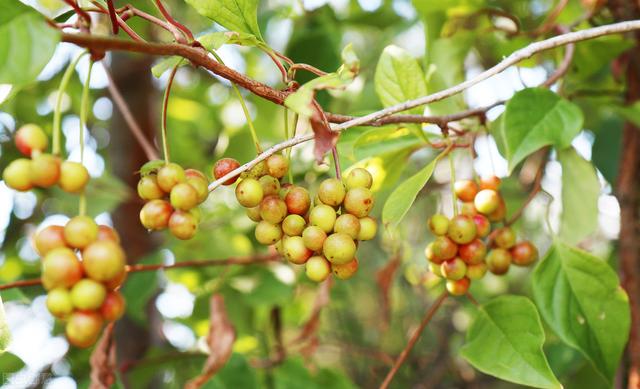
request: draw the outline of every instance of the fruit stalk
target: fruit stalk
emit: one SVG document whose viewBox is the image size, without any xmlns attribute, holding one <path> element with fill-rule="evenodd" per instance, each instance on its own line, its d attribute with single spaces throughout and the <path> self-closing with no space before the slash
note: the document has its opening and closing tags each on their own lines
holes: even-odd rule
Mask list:
<svg viewBox="0 0 640 389">
<path fill-rule="evenodd" d="M 61 147 L 60 145 L 61 139 L 61 116 L 62 100 L 68 84 L 75 68 L 82 56 L 83 56 L 89 52 L 85 50 L 78 54 L 69 64 L 62 78 L 58 88 L 58 93 L 54 110 L 53 121 L 53 131 L 52 154 L 59 155 Z"/>
</svg>

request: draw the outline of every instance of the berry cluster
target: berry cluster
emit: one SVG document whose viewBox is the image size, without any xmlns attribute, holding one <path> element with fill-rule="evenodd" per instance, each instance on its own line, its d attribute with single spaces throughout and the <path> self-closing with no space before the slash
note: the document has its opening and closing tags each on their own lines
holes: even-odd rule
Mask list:
<svg viewBox="0 0 640 389">
<path fill-rule="evenodd" d="M 196 234 L 200 217 L 197 206 L 206 200 L 208 193 L 208 180 L 203 173 L 195 169 L 184 169 L 176 163 L 165 163 L 161 161 L 151 161 L 144 166 L 141 171 L 142 176 L 137 185 L 138 196 L 147 202 L 140 211 L 140 220 L 143 226 L 150 230 L 161 230 L 168 227 L 171 233 L 179 239 L 185 240 L 190 239 Z"/>
<path fill-rule="evenodd" d="M 16 133 L 15 140 L 16 147 L 21 153 L 30 158 L 20 158 L 13 161 L 6 167 L 3 173 L 3 179 L 8 187 L 20 191 L 27 191 L 35 187 L 48 188 L 57 184 L 65 191 L 71 193 L 78 193 L 82 191 L 89 180 L 89 175 L 87 170 L 81 163 L 69 161 L 61 162 L 59 157 L 44 152 L 48 144 L 48 138 L 42 129 L 33 123 L 22 126 Z"/>
<path fill-rule="evenodd" d="M 506 212 L 506 207 L 503 199 L 499 192 L 500 181 L 498 177 L 492 176 L 480 180 L 479 184 L 471 180 L 455 181 L 454 188 L 455 194 L 461 202 L 461 214 L 450 219 L 439 213 L 429 219 L 429 228 L 437 238 L 426 246 L 425 253 L 431 271 L 438 276 L 446 278 L 446 288 L 452 295 L 461 295 L 466 293 L 472 280 L 482 279 L 487 270 L 497 275 L 506 274 L 511 264 L 519 266 L 528 266 L 538 258 L 538 251 L 530 241 L 516 242 L 516 235 L 510 227 L 501 227 L 491 231 L 491 222 L 503 222 Z"/>
<path fill-rule="evenodd" d="M 372 177 L 367 170 L 360 168 L 353 169 L 343 181 L 335 178 L 325 179 L 320 185 L 312 208 L 310 192 L 302 187 L 290 184 L 281 184 L 280 180 L 287 173 L 289 166 L 286 158 L 276 154 L 247 172 L 237 186 L 235 192 L 238 202 L 247 209 L 247 214 L 250 219 L 258 223 L 255 230 L 255 237 L 258 242 L 265 245 L 273 245 L 289 262 L 300 265 L 305 265 L 307 277 L 316 282 L 324 281 L 331 272 L 340 279 L 350 279 L 358 270 L 358 261 L 355 256 L 358 242 L 373 239 L 377 231 L 377 222 L 368 216 L 374 204 L 374 199 L 371 191 Z M 217 162 L 214 168 L 214 176 L 218 179 L 239 166 L 239 162 L 227 158 Z M 229 186 L 234 183 L 235 178 L 224 183 Z"/>
<path fill-rule="evenodd" d="M 89 347 L 98 339 L 104 321 L 115 321 L 123 315 L 125 307 L 124 298 L 117 290 L 126 277 L 125 254 L 119 243 L 120 239 L 116 231 L 107 226 L 102 225 L 98 226 L 92 219 L 86 216 L 75 216 L 64 226 L 53 225 L 45 228 L 35 236 L 35 248 L 42 258 L 42 272 L 41 277 L 43 285 L 48 292 L 46 302 L 46 306 L 53 316 L 66 321 L 65 332 L 70 344 L 79 347 Z"/>
</svg>

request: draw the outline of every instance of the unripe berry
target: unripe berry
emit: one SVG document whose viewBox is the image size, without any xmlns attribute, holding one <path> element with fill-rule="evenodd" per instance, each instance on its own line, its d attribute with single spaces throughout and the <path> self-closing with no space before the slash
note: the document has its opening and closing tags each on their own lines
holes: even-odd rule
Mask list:
<svg viewBox="0 0 640 389">
<path fill-rule="evenodd" d="M 33 185 L 43 188 L 48 188 L 58 183 L 60 176 L 60 159 L 57 157 L 50 154 L 40 154 L 33 157 L 30 166 L 30 180 Z"/>
<path fill-rule="evenodd" d="M 288 160 L 283 156 L 278 154 L 274 154 L 267 158 L 266 162 L 268 173 L 271 177 L 280 178 L 284 177 L 288 170 L 289 166 Z"/>
<path fill-rule="evenodd" d="M 192 238 L 197 233 L 198 227 L 198 219 L 192 212 L 188 211 L 181 211 L 177 210 L 172 213 L 169 220 L 168 224 L 171 234 L 177 238 L 183 240 L 187 240 Z"/>
<path fill-rule="evenodd" d="M 434 262 L 441 263 L 436 256 L 433 250 L 434 246 L 434 242 L 430 242 L 425 248 L 424 253 L 426 259 L 430 262 Z"/>
<path fill-rule="evenodd" d="M 265 197 L 260 204 L 260 215 L 262 219 L 272 224 L 277 224 L 283 221 L 287 214 L 287 208 L 285 202 L 276 195 L 271 195 Z"/>
<path fill-rule="evenodd" d="M 309 192 L 305 188 L 294 186 L 289 188 L 284 198 L 286 205 L 287 205 L 288 213 L 292 214 L 305 215 L 309 209 L 311 201 L 310 199 Z"/>
<path fill-rule="evenodd" d="M 140 198 L 146 201 L 158 199 L 162 199 L 165 195 L 165 193 L 158 184 L 156 175 L 147 175 L 140 178 L 137 185 L 137 192 Z"/>
<path fill-rule="evenodd" d="M 331 265 L 324 257 L 320 256 L 314 256 L 309 258 L 305 266 L 305 271 L 308 278 L 313 281 L 318 282 L 324 281 L 328 277 L 331 272 Z"/>
<path fill-rule="evenodd" d="M 331 264 L 331 269 L 334 275 L 338 278 L 344 280 L 349 279 L 353 277 L 357 271 L 359 266 L 358 260 L 355 257 L 353 260 L 345 264 Z"/>
<path fill-rule="evenodd" d="M 320 185 L 318 189 L 318 195 L 320 200 L 324 204 L 332 206 L 338 206 L 342 203 L 345 198 L 345 189 L 343 183 L 339 180 L 335 178 L 324 179 Z"/>
<path fill-rule="evenodd" d="M 477 237 L 482 238 L 486 237 L 489 234 L 491 225 L 490 224 L 489 220 L 484 215 L 478 214 L 473 216 L 472 217 L 473 221 L 476 226 L 476 233 Z"/>
<path fill-rule="evenodd" d="M 501 183 L 501 179 L 495 175 L 491 175 L 491 176 L 484 177 L 480 179 L 480 189 L 491 189 L 495 191 L 498 191 L 500 187 Z"/>
<path fill-rule="evenodd" d="M 446 284 L 446 288 L 448 292 L 452 295 L 457 296 L 464 295 L 468 291 L 470 284 L 470 280 L 467 278 L 463 278 L 459 280 L 447 280 Z"/>
<path fill-rule="evenodd" d="M 185 176 L 187 179 L 190 178 L 198 178 L 207 181 L 207 178 L 204 173 L 196 169 L 190 168 L 185 170 Z"/>
<path fill-rule="evenodd" d="M 204 202 L 207 198 L 209 193 L 208 188 L 208 181 L 202 172 L 195 169 L 187 169 L 185 171 L 186 183 L 192 186 L 196 191 L 198 198 L 198 203 Z"/>
<path fill-rule="evenodd" d="M 46 300 L 46 304 L 47 308 L 52 315 L 58 318 L 63 319 L 73 312 L 73 305 L 70 294 L 67 288 L 59 287 L 55 288 L 48 292 Z"/>
<path fill-rule="evenodd" d="M 149 230 L 160 230 L 166 228 L 168 225 L 170 217 L 173 211 L 173 209 L 167 200 L 152 200 L 144 205 L 140 212 L 140 220 L 143 226 Z"/>
<path fill-rule="evenodd" d="M 47 136 L 39 126 L 35 124 L 25 124 L 16 131 L 15 140 L 16 147 L 23 155 L 32 156 L 33 152 L 42 152 L 48 147 L 48 140 Z"/>
<path fill-rule="evenodd" d="M 359 219 L 360 223 L 360 231 L 358 235 L 357 240 L 362 241 L 366 241 L 375 238 L 377 231 L 377 224 L 376 220 L 371 217 L 367 216 Z"/>
<path fill-rule="evenodd" d="M 466 264 L 471 265 L 482 263 L 486 256 L 487 250 L 485 245 L 480 239 L 475 239 L 469 243 L 464 245 L 460 245 L 458 249 L 458 255 Z"/>
<path fill-rule="evenodd" d="M 256 240 L 260 243 L 264 245 L 270 245 L 275 243 L 281 239 L 283 235 L 283 232 L 280 225 L 276 225 L 269 223 L 265 221 L 261 221 L 256 225 L 255 234 Z"/>
<path fill-rule="evenodd" d="M 441 266 L 438 264 L 431 262 L 429 262 L 428 265 L 429 270 L 435 275 L 439 277 L 443 277 L 443 275 L 441 271 Z"/>
<path fill-rule="evenodd" d="M 2 176 L 5 183 L 9 188 L 20 191 L 29 191 L 33 186 L 31 179 L 31 169 L 32 161 L 25 158 L 20 158 L 11 162 L 5 169 Z"/>
<path fill-rule="evenodd" d="M 439 214 L 435 214 L 429 219 L 428 224 L 430 230 L 434 235 L 439 236 L 445 235 L 447 233 L 449 225 L 449 219 L 445 215 Z"/>
<path fill-rule="evenodd" d="M 465 276 L 467 267 L 464 261 L 459 258 L 455 258 L 446 261 L 441 264 L 441 272 L 446 279 L 450 280 L 460 280 Z"/>
<path fill-rule="evenodd" d="M 84 189 L 90 178 L 88 171 L 81 163 L 70 161 L 63 161 L 60 166 L 60 176 L 58 184 L 63 191 L 70 193 L 79 193 Z"/>
<path fill-rule="evenodd" d="M 261 177 L 265 176 L 265 175 L 269 174 L 268 168 L 266 162 L 262 161 L 258 163 L 247 172 L 246 176 L 249 178 L 253 178 L 257 180 Z"/>
<path fill-rule="evenodd" d="M 325 233 L 329 233 L 333 231 L 334 226 L 336 218 L 336 214 L 335 210 L 331 207 L 327 205 L 316 205 L 311 211 L 309 215 L 309 224 L 311 225 L 320 227 Z"/>
<path fill-rule="evenodd" d="M 301 236 L 306 226 L 306 222 L 303 217 L 299 215 L 291 214 L 284 219 L 282 223 L 282 228 L 284 233 L 289 236 Z"/>
<path fill-rule="evenodd" d="M 106 225 L 99 225 L 98 228 L 98 232 L 97 241 L 111 241 L 117 244 L 121 243 L 120 242 L 120 238 L 118 233 L 112 228 Z"/>
<path fill-rule="evenodd" d="M 324 230 L 317 226 L 308 226 L 303 230 L 302 236 L 305 246 L 309 249 L 315 252 L 322 250 L 323 245 L 327 235 Z"/>
<path fill-rule="evenodd" d="M 434 255 L 432 262 L 437 263 L 441 263 L 446 260 L 454 258 L 457 253 L 458 247 L 451 239 L 446 236 L 438 236 L 433 242 L 432 250 Z"/>
<path fill-rule="evenodd" d="M 495 191 L 491 189 L 483 189 L 475 195 L 474 204 L 479 213 L 483 214 L 488 215 L 494 212 L 498 207 L 500 203 L 500 198 L 499 194 Z"/>
<path fill-rule="evenodd" d="M 100 308 L 100 312 L 105 321 L 115 321 L 122 317 L 125 311 L 125 301 L 123 297 L 120 293 L 115 291 L 110 291 L 112 292 L 108 292 L 102 305 Z"/>
<path fill-rule="evenodd" d="M 373 177 L 366 169 L 362 168 L 353 168 L 349 173 L 344 179 L 344 183 L 347 190 L 355 188 L 363 188 L 370 189 L 372 185 L 373 181 Z"/>
<path fill-rule="evenodd" d="M 473 202 L 463 202 L 460 208 L 460 214 L 468 216 L 473 216 L 477 214 L 478 214 L 478 212 Z"/>
<path fill-rule="evenodd" d="M 359 235 L 361 228 L 359 219 L 353 215 L 349 214 L 341 214 L 336 220 L 334 224 L 334 232 L 339 233 L 343 233 L 349 235 L 353 239 L 357 239 Z"/>
<path fill-rule="evenodd" d="M 277 241 L 273 246 L 275 248 L 276 252 L 282 256 L 284 256 L 283 240 L 281 239 Z"/>
<path fill-rule="evenodd" d="M 487 215 L 488 219 L 492 222 L 497 222 L 501 221 L 505 218 L 506 214 L 506 205 L 503 198 L 501 197 L 500 196 L 498 208 L 493 212 L 491 214 Z"/>
<path fill-rule="evenodd" d="M 280 184 L 277 178 L 270 175 L 265 175 L 258 180 L 262 187 L 264 197 L 272 195 L 279 196 Z"/>
<path fill-rule="evenodd" d="M 224 176 L 230 172 L 240 167 L 240 163 L 236 160 L 232 158 L 222 158 L 216 162 L 213 168 L 213 175 L 216 180 Z M 238 176 L 231 178 L 224 182 L 223 185 L 230 185 L 236 182 Z"/>
<path fill-rule="evenodd" d="M 239 204 L 247 208 L 258 206 L 264 197 L 264 193 L 261 185 L 259 181 L 255 179 L 251 178 L 244 178 L 236 187 L 235 193 L 237 200 Z"/>
<path fill-rule="evenodd" d="M 352 214 L 359 218 L 367 216 L 374 206 L 374 200 L 372 192 L 368 189 L 364 188 L 353 188 L 347 192 L 344 198 L 343 207 L 347 212 Z"/>
<path fill-rule="evenodd" d="M 280 186 L 280 191 L 279 189 L 278 195 L 282 198 L 286 200 L 286 197 L 291 189 L 294 188 L 294 185 L 290 183 L 282 183 Z M 300 188 L 303 189 L 305 188 Z"/>
<path fill-rule="evenodd" d="M 83 260 L 82 263 L 85 273 L 91 278 L 97 281 L 106 282 L 117 277 L 124 270 L 126 262 L 125 254 L 121 247 L 115 242 L 108 240 L 98 241 L 91 244 L 83 250 L 82 256 Z"/>
<path fill-rule="evenodd" d="M 497 248 L 489 251 L 486 258 L 486 262 L 488 270 L 497 275 L 501 275 L 507 273 L 509 269 L 511 261 L 511 256 L 507 250 Z"/>
<path fill-rule="evenodd" d="M 522 242 L 518 243 L 510 249 L 510 252 L 512 259 L 513 264 L 519 266 L 529 266 L 537 260 L 538 256 L 538 251 L 536 247 L 531 242 L 527 241 Z"/>
<path fill-rule="evenodd" d="M 194 188 L 189 184 L 185 182 L 175 185 L 171 191 L 170 196 L 170 202 L 173 208 L 178 210 L 187 211 L 195 207 L 198 203 L 198 194 Z"/>
<path fill-rule="evenodd" d="M 292 236 L 284 239 L 283 244 L 284 257 L 292 263 L 297 264 L 304 264 L 312 255 L 314 253 L 305 246 L 303 238 L 299 236 Z"/>
<path fill-rule="evenodd" d="M 99 313 L 91 311 L 75 311 L 70 316 L 65 328 L 65 333 L 70 344 L 77 347 L 86 348 L 94 344 L 97 340 L 100 334 L 102 328 L 103 320 Z"/>
<path fill-rule="evenodd" d="M 323 243 L 323 254 L 331 263 L 342 264 L 350 262 L 355 256 L 357 248 L 355 242 L 349 235 L 341 233 L 335 233 L 328 236 Z"/>
<path fill-rule="evenodd" d="M 119 289 L 122 284 L 123 284 L 127 277 L 127 273 L 126 269 L 123 269 L 117 276 L 110 280 L 104 283 L 105 287 L 109 290 L 111 291 Z"/>
<path fill-rule="evenodd" d="M 260 207 L 258 204 L 258 206 L 250 208 L 246 208 L 246 213 L 249 218 L 250 219 L 255 222 L 258 222 L 262 220 L 260 214 Z"/>
<path fill-rule="evenodd" d="M 172 191 L 173 187 L 180 183 L 184 182 L 186 178 L 184 169 L 179 165 L 175 163 L 168 163 L 161 167 L 157 172 L 157 181 L 159 186 L 164 192 L 169 193 Z"/>
<path fill-rule="evenodd" d="M 92 218 L 85 216 L 75 216 L 67 222 L 64 228 L 64 236 L 65 240 L 69 246 L 79 249 L 83 249 L 96 240 L 98 235 L 98 226 Z"/>
<path fill-rule="evenodd" d="M 64 239 L 64 227 L 56 225 L 51 225 L 46 227 L 36 234 L 34 241 L 35 248 L 38 253 L 43 258 L 47 253 L 56 248 L 62 247 L 66 247 L 66 242 Z"/>
<path fill-rule="evenodd" d="M 487 271 L 487 265 L 483 262 L 480 263 L 472 265 L 468 265 L 467 268 L 466 277 L 472 280 L 478 280 L 482 278 L 483 278 Z"/>
<path fill-rule="evenodd" d="M 492 247 L 496 247 L 504 249 L 509 249 L 515 245 L 516 241 L 516 235 L 514 231 L 509 227 L 503 227 L 493 231 L 490 235 L 489 238 Z"/>
<path fill-rule="evenodd" d="M 454 183 L 454 191 L 458 199 L 463 202 L 469 202 L 473 201 L 479 189 L 477 184 L 471 180 L 459 180 Z"/>
<path fill-rule="evenodd" d="M 58 287 L 63 287 L 68 288 L 72 286 L 82 278 L 83 274 L 82 266 L 75 254 L 71 249 L 62 247 L 50 250 L 42 260 L 42 272 L 41 276 L 44 288 L 48 290 Z"/>
<path fill-rule="evenodd" d="M 458 215 L 451 219 L 447 233 L 447 236 L 456 243 L 461 244 L 466 244 L 472 241 L 476 236 L 476 226 L 472 219 L 468 216 L 462 215 Z"/>
<path fill-rule="evenodd" d="M 71 290 L 71 299 L 74 307 L 81 310 L 98 310 L 104 301 L 106 296 L 106 289 L 104 285 L 94 280 L 88 278 L 84 278 L 76 283 Z"/>
</svg>

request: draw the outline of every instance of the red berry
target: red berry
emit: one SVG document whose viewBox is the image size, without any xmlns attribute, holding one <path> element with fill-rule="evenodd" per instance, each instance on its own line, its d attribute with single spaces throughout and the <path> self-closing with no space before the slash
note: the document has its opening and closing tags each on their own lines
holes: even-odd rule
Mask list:
<svg viewBox="0 0 640 389">
<path fill-rule="evenodd" d="M 472 217 L 473 220 L 476 226 L 476 233 L 479 238 L 483 238 L 487 236 L 489 234 L 491 225 L 490 224 L 489 220 L 484 215 L 478 214 Z"/>
<path fill-rule="evenodd" d="M 314 253 L 305 246 L 303 238 L 299 236 L 294 236 L 285 238 L 283 242 L 283 247 L 284 255 L 291 263 L 298 264 L 304 264 L 312 255 Z"/>
<path fill-rule="evenodd" d="M 110 240 L 103 240 L 94 242 L 84 249 L 82 255 L 83 260 L 82 262 L 85 273 L 91 278 L 97 281 L 103 282 L 107 282 L 119 276 L 125 268 L 126 261 L 125 254 L 121 247 L 116 243 Z"/>
<path fill-rule="evenodd" d="M 285 202 L 276 195 L 272 195 L 264 198 L 260 204 L 260 215 L 262 219 L 272 224 L 277 224 L 283 221 L 287 214 L 287 208 Z"/>
<path fill-rule="evenodd" d="M 119 245 L 120 241 L 120 237 L 118 233 L 112 228 L 106 225 L 99 225 L 98 228 L 98 234 L 97 241 L 105 241 L 107 240 L 112 241 Z"/>
<path fill-rule="evenodd" d="M 225 158 L 218 160 L 215 164 L 213 168 L 213 175 L 216 180 L 221 178 L 230 172 L 240 167 L 240 163 L 236 160 L 232 158 Z M 238 176 L 229 179 L 222 184 L 224 185 L 230 185 L 236 182 Z"/>
<path fill-rule="evenodd" d="M 489 271 L 497 275 L 501 275 L 507 273 L 509 269 L 511 261 L 511 256 L 508 251 L 503 249 L 498 248 L 492 250 L 487 254 L 486 261 L 487 266 Z"/>
<path fill-rule="evenodd" d="M 334 275 L 338 278 L 344 280 L 349 279 L 353 277 L 357 271 L 359 266 L 358 260 L 355 257 L 353 260 L 347 263 L 343 264 L 331 264 L 331 269 Z"/>
<path fill-rule="evenodd" d="M 498 191 L 500 187 L 501 183 L 501 179 L 495 175 L 491 175 L 491 176 L 484 177 L 480 179 L 480 189 L 491 189 L 495 191 Z"/>
<path fill-rule="evenodd" d="M 34 124 L 25 124 L 16 131 L 15 140 L 16 146 L 21 153 L 27 156 L 31 156 L 35 152 L 42 152 L 48 147 L 48 140 L 47 136 L 39 126 Z"/>
<path fill-rule="evenodd" d="M 441 263 L 446 260 L 454 258 L 457 253 L 458 247 L 451 239 L 445 236 L 438 236 L 433 242 L 432 250 L 434 255 L 432 262 L 437 263 Z"/>
<path fill-rule="evenodd" d="M 474 181 L 470 180 L 461 180 L 454 183 L 454 191 L 458 199 L 463 202 L 469 202 L 474 200 L 474 198 L 478 192 L 478 185 Z"/>
<path fill-rule="evenodd" d="M 71 249 L 62 247 L 53 249 L 49 251 L 42 261 L 42 272 L 41 276 L 44 288 L 48 290 L 58 287 L 63 287 L 68 288 L 72 286 L 82 278 L 83 274 L 82 266 L 75 254 Z"/>
<path fill-rule="evenodd" d="M 501 197 L 500 196 L 498 207 L 495 211 L 488 215 L 487 214 L 488 219 L 492 222 L 497 222 L 501 221 L 505 218 L 506 214 L 506 205 L 503 198 Z"/>
<path fill-rule="evenodd" d="M 50 154 L 40 154 L 33 157 L 30 167 L 30 180 L 33 185 L 43 188 L 48 188 L 58 183 L 60 176 L 60 159 L 57 157 Z"/>
<path fill-rule="evenodd" d="M 56 225 L 51 225 L 46 227 L 36 234 L 34 241 L 35 248 L 41 257 L 44 257 L 47 253 L 56 248 L 62 247 L 66 247 L 66 242 L 64 238 L 64 227 Z"/>
<path fill-rule="evenodd" d="M 510 253 L 512 257 L 512 261 L 515 265 L 520 266 L 528 266 L 535 262 L 538 258 L 538 251 L 536 247 L 531 242 L 527 241 L 522 242 L 518 243 L 510 249 Z"/>
<path fill-rule="evenodd" d="M 509 249 L 515 245 L 516 241 L 516 237 L 515 233 L 511 228 L 507 227 L 503 227 L 493 231 L 490 235 L 489 238 L 492 247 L 496 247 L 504 249 Z"/>
<path fill-rule="evenodd" d="M 100 308 L 100 312 L 105 321 L 115 321 L 122 317 L 125 311 L 125 301 L 123 297 L 118 291 L 112 291 L 107 294 L 101 307 Z"/>
<path fill-rule="evenodd" d="M 464 261 L 459 258 L 455 258 L 446 261 L 442 263 L 440 267 L 442 272 L 443 276 L 449 280 L 460 280 L 465 276 L 467 267 Z"/>
<path fill-rule="evenodd" d="M 487 251 L 485 244 L 479 239 L 474 239 L 473 241 L 467 244 L 459 246 L 458 252 L 458 256 L 463 260 L 469 265 L 473 265 L 475 264 L 482 263 L 486 255 Z"/>
<path fill-rule="evenodd" d="M 288 213 L 292 214 L 305 215 L 309 209 L 311 201 L 310 199 L 309 192 L 304 188 L 297 186 L 293 186 L 288 190 L 284 199 L 287 207 Z"/>
<path fill-rule="evenodd" d="M 187 240 L 192 238 L 196 233 L 198 229 L 198 224 L 197 217 L 192 213 L 188 211 L 184 211 L 176 210 L 171 215 L 168 224 L 171 233 L 177 238 L 183 240 Z"/>
<path fill-rule="evenodd" d="M 452 295 L 457 296 L 464 295 L 468 291 L 470 284 L 470 280 L 467 278 L 463 278 L 459 280 L 447 280 L 446 285 L 448 292 Z"/>
<path fill-rule="evenodd" d="M 160 230 L 166 228 L 168 225 L 173 209 L 167 200 L 151 200 L 143 206 L 140 212 L 140 221 L 145 228 L 149 230 Z"/>
</svg>

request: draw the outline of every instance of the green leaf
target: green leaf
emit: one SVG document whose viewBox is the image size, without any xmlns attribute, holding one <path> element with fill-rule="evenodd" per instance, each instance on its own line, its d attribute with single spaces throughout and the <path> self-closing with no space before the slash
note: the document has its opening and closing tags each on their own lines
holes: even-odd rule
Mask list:
<svg viewBox="0 0 640 389">
<path fill-rule="evenodd" d="M 612 268 L 604 261 L 588 253 L 560 242 L 556 241 L 547 254 L 545 259 L 539 263 L 533 274 L 533 295 L 542 316 L 563 342 L 581 351 L 593 364 L 603 377 L 612 382 L 628 337 L 630 326 L 630 318 L 628 297 L 619 285 L 618 277 Z"/>
<path fill-rule="evenodd" d="M 3 374 L 9 374 L 17 372 L 23 368 L 25 364 L 20 358 L 15 355 L 11 353 L 6 352 L 1 354 L 0 355 L 0 371 Z M 4 379 L 5 377 L 1 377 Z"/>
<path fill-rule="evenodd" d="M 385 48 L 377 64 L 374 81 L 376 91 L 383 105 L 387 107 L 426 95 L 427 91 L 424 73 L 417 60 L 410 55 L 406 50 L 394 45 L 390 45 Z M 408 111 L 417 114 L 421 114 L 425 108 L 418 107 Z"/>
<path fill-rule="evenodd" d="M 612 108 L 618 113 L 627 121 L 631 122 L 636 126 L 640 126 L 640 101 L 628 106 L 613 106 Z"/>
<path fill-rule="evenodd" d="M 4 353 L 6 350 L 11 340 L 11 336 L 5 314 L 4 307 L 2 302 L 2 298 L 0 296 L 0 353 Z"/>
<path fill-rule="evenodd" d="M 573 139 L 582 128 L 583 118 L 581 110 L 574 104 L 562 98 L 549 90 L 541 88 L 530 88 L 517 92 L 506 106 L 501 125 L 494 127 L 492 132 L 504 153 L 504 157 L 508 160 L 510 172 L 528 155 L 545 146 L 552 145 L 559 149 L 563 149 L 569 147 Z"/>
<path fill-rule="evenodd" d="M 257 12 L 259 4 L 259 0 L 184 0 L 189 4 L 196 9 L 198 13 L 218 23 L 229 30 L 253 34 L 261 40 L 262 38 L 257 19 Z"/>
<path fill-rule="evenodd" d="M 368 157 L 377 156 L 391 152 L 395 152 L 416 147 L 425 142 L 412 131 L 405 127 L 400 127 L 394 130 L 388 126 L 368 130 L 357 138 L 353 145 L 353 151 L 357 159 L 361 160 Z"/>
<path fill-rule="evenodd" d="M 600 185 L 596 171 L 592 164 L 584 159 L 572 148 L 558 151 L 558 159 L 562 166 L 562 215 L 559 235 L 566 242 L 570 244 L 576 244 L 588 235 L 596 230 L 598 223 L 598 199 L 600 192 Z"/>
<path fill-rule="evenodd" d="M 35 80 L 38 75 L 51 58 L 60 39 L 60 35 L 58 31 L 48 26 L 43 16 L 30 7 L 16 1 L 1 1 L 0 6 L 0 84 L 11 84 L 18 88 Z"/>
<path fill-rule="evenodd" d="M 165 161 L 163 160 L 153 160 L 146 162 L 140 169 L 140 175 L 144 177 L 145 176 L 156 173 L 161 167 L 165 165 Z"/>
<path fill-rule="evenodd" d="M 445 155 L 441 153 L 418 172 L 398 186 L 391 194 L 385 203 L 382 213 L 382 220 L 385 225 L 397 225 L 405 215 L 415 200 L 419 192 L 425 185 L 430 178 L 438 161 Z"/>
<path fill-rule="evenodd" d="M 481 306 L 474 320 L 467 333 L 466 343 L 461 350 L 461 355 L 472 365 L 480 371 L 498 378 L 519 384 L 541 388 L 558 388 L 562 387 L 554 375 L 549 365 L 542 349 L 545 339 L 543 328 L 535 306 L 527 297 L 506 295 L 497 298 Z"/>
</svg>

